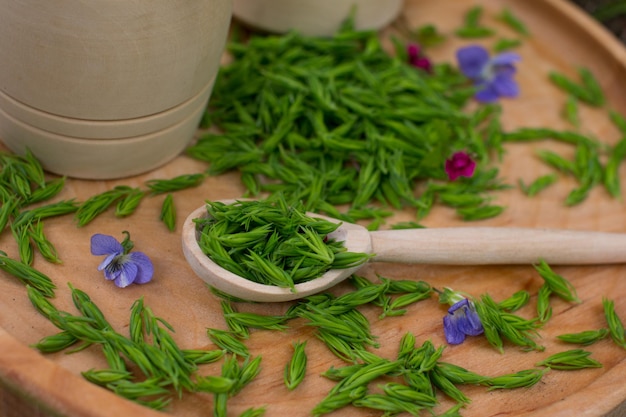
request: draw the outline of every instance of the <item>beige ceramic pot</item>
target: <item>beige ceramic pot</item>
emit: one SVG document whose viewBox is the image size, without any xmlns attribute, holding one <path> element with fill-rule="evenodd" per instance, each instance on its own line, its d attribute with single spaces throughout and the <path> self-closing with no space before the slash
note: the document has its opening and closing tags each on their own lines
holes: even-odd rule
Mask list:
<svg viewBox="0 0 626 417">
<path fill-rule="evenodd" d="M 12 150 L 20 153 L 29 147 L 49 171 L 68 176 L 97 179 L 119 178 L 148 171 L 177 156 L 192 139 L 213 86 L 226 40 L 232 14 L 231 0 L 27 0 L 0 0 L 0 139 Z"/>
<path fill-rule="evenodd" d="M 387 25 L 397 17 L 402 9 L 404 0 L 233 0 L 233 15 L 241 21 L 253 27 L 272 32 L 283 33 L 293 29 L 303 34 L 313 36 L 329 36 L 335 33 L 342 23 L 349 15 L 354 5 L 355 9 L 355 28 L 362 30 L 379 29 Z"/>
</svg>

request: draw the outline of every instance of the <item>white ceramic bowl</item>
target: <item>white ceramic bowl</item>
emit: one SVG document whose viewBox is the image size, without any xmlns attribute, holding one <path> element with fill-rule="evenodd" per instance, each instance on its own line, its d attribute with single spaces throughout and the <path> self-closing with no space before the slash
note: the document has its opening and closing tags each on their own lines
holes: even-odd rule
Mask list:
<svg viewBox="0 0 626 417">
<path fill-rule="evenodd" d="M 193 138 L 209 97 L 220 65 L 232 15 L 232 0 L 55 0 L 0 0 L 0 141 L 17 154 L 30 149 L 47 170 L 62 175 L 90 179 L 113 179 L 144 173 L 176 157 Z"/>
<path fill-rule="evenodd" d="M 232 14 L 231 0 L 91 0 L 87 1 L 65 0 L 0 0 L 0 90 L 10 97 L 38 110 L 72 118 L 91 120 L 124 120 L 151 115 L 173 108 L 197 95 L 209 82 L 217 72 Z"/>
<path fill-rule="evenodd" d="M 46 131 L 22 122 L 0 109 L 0 136 L 9 149 L 22 155 L 28 147 L 38 157 L 46 171 L 71 177 L 87 179 L 112 179 L 133 176 L 155 169 L 179 155 L 193 138 L 204 109 L 199 106 L 195 111 L 179 122 L 165 129 L 126 139 L 102 140 L 71 138 Z"/>
<path fill-rule="evenodd" d="M 360 30 L 378 30 L 389 24 L 398 16 L 402 9 L 404 0 L 233 0 L 233 15 L 244 23 L 257 28 L 272 32 L 283 33 L 293 29 L 303 34 L 313 36 L 329 36 L 335 33 L 342 23 L 349 15 L 353 6 L 356 6 L 355 23 L 356 28 Z"/>
<path fill-rule="evenodd" d="M 65 117 L 42 111 L 26 105 L 0 92 L 0 109 L 15 119 L 23 123 L 48 132 L 72 138 L 99 140 L 106 140 L 130 138 L 140 135 L 165 129 L 181 121 L 200 107 L 205 107 L 212 91 L 214 78 L 195 96 L 172 109 L 143 117 L 121 120 L 89 120 Z"/>
</svg>

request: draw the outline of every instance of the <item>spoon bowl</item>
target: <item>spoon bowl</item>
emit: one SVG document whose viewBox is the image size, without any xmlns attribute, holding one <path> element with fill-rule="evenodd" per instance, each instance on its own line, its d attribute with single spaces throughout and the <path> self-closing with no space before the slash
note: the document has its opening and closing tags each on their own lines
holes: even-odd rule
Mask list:
<svg viewBox="0 0 626 417">
<path fill-rule="evenodd" d="M 267 285 L 254 282 L 239 276 L 221 267 L 207 256 L 199 246 L 195 220 L 208 217 L 206 206 L 202 206 L 191 213 L 184 222 L 182 236 L 183 251 L 188 263 L 196 274 L 209 285 L 232 296 L 251 301 L 264 302 L 277 302 L 295 300 L 328 289 L 344 280 L 358 270 L 362 265 L 344 269 L 334 269 L 315 279 L 295 285 L 295 291 L 289 288 Z M 360 225 L 342 222 L 336 219 L 313 213 L 306 213 L 310 216 L 341 224 L 338 229 L 328 235 L 328 237 L 345 242 L 344 245 L 349 252 L 372 253 L 371 241 L 368 230 Z M 233 203 L 237 200 L 220 200 L 227 205 Z"/>
<path fill-rule="evenodd" d="M 461 227 L 368 231 L 365 227 L 313 213 L 306 213 L 311 216 L 342 224 L 329 237 L 343 242 L 348 251 L 373 254 L 372 259 L 377 262 L 450 265 L 497 265 L 534 264 L 542 260 L 554 265 L 578 265 L 626 263 L 626 233 L 545 229 L 492 227 Z M 266 302 L 277 302 L 290 301 L 323 291 L 341 282 L 360 269 L 363 265 L 342 269 L 331 269 L 320 277 L 295 285 L 295 291 L 289 288 L 260 284 L 241 277 L 221 267 L 208 257 L 199 246 L 195 219 L 207 218 L 208 213 L 205 205 L 191 212 L 184 223 L 182 234 L 183 252 L 193 271 L 209 285 L 232 296 L 249 301 Z M 225 204 L 231 204 L 239 200 L 220 200 Z"/>
</svg>

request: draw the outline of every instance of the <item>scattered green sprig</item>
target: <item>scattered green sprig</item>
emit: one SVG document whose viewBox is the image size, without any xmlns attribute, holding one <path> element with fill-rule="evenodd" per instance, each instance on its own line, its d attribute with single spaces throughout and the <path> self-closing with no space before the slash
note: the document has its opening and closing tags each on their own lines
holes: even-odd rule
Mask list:
<svg viewBox="0 0 626 417">
<path fill-rule="evenodd" d="M 591 71 L 587 68 L 582 67 L 578 69 L 578 73 L 580 80 L 580 84 L 560 72 L 552 71 L 549 74 L 549 79 L 558 87 L 577 99 L 591 106 L 600 107 L 605 104 L 605 96 L 599 83 Z"/>
<path fill-rule="evenodd" d="M 478 38 L 493 36 L 496 32 L 492 29 L 482 25 L 481 21 L 484 9 L 480 6 L 474 6 L 468 10 L 465 14 L 462 26 L 455 31 L 456 35 L 463 38 Z"/>
<path fill-rule="evenodd" d="M 305 349 L 307 342 L 295 342 L 293 346 L 294 351 L 290 360 L 285 366 L 284 375 L 284 382 L 286 387 L 290 390 L 294 390 L 304 379 L 306 375 L 307 363 L 307 357 Z"/>
<path fill-rule="evenodd" d="M 611 121 L 614 125 L 620 132 L 622 135 L 626 135 L 626 117 L 622 114 L 614 110 L 610 110 L 609 113 L 609 117 Z"/>
<path fill-rule="evenodd" d="M 569 160 L 554 152 L 546 150 L 538 150 L 537 155 L 543 162 L 552 167 L 565 174 L 574 175 L 576 169 L 574 161 Z"/>
<path fill-rule="evenodd" d="M 42 352 L 51 353 L 73 348 L 67 353 L 73 353 L 92 345 L 100 346 L 109 368 L 91 369 L 81 374 L 89 381 L 106 388 L 123 397 L 148 407 L 160 410 L 168 406 L 174 395 L 180 397 L 186 392 L 210 392 L 216 394 L 234 395 L 259 374 L 260 356 L 254 359 L 246 357 L 241 365 L 234 360 L 225 360 L 234 371 L 226 375 L 198 375 L 198 365 L 214 362 L 224 357 L 224 349 L 211 350 L 181 349 L 172 337 L 173 327 L 164 320 L 156 316 L 141 298 L 135 301 L 131 308 L 128 337 L 116 331 L 98 307 L 85 292 L 70 285 L 72 300 L 79 314 L 73 314 L 59 310 L 34 287 L 27 287 L 29 298 L 35 308 L 62 331 L 43 338 L 32 346 Z M 77 348 L 72 347 L 81 343 Z"/>
<path fill-rule="evenodd" d="M 52 242 L 48 239 L 43 228 L 43 221 L 38 221 L 35 223 L 30 225 L 28 229 L 28 234 L 30 238 L 35 245 L 40 254 L 43 256 L 46 261 L 58 264 L 62 262 L 55 247 Z"/>
<path fill-rule="evenodd" d="M 249 351 L 246 345 L 239 340 L 232 332 L 214 328 L 209 328 L 207 331 L 207 335 L 212 342 L 221 349 L 234 354 L 240 357 L 249 357 L 250 355 Z"/>
<path fill-rule="evenodd" d="M 287 318 L 283 316 L 268 316 L 254 313 L 244 312 L 236 312 L 232 311 L 225 314 L 225 317 L 229 323 L 235 323 L 242 327 L 251 328 L 282 331 L 288 329 L 284 324 Z"/>
<path fill-rule="evenodd" d="M 54 297 L 56 286 L 52 280 L 48 276 L 29 265 L 11 258 L 4 252 L 0 250 L 0 269 L 20 280 L 24 284 L 37 290 L 45 297 Z"/>
<path fill-rule="evenodd" d="M 541 260 L 538 264 L 533 266 L 535 269 L 543 279 L 546 285 L 552 293 L 569 302 L 580 303 L 581 301 L 578 296 L 575 287 L 567 280 L 562 276 L 553 271 L 549 265 L 545 260 Z"/>
<path fill-rule="evenodd" d="M 153 195 L 160 194 L 169 193 L 199 186 L 206 177 L 206 174 L 202 173 L 196 174 L 188 174 L 182 175 L 169 179 L 155 179 L 147 180 L 145 184 Z"/>
<path fill-rule="evenodd" d="M 622 163 L 626 158 L 626 135 L 614 146 L 612 148 L 605 166 L 604 173 L 604 184 L 609 194 L 615 198 L 621 197 L 621 183 L 618 170 Z"/>
<path fill-rule="evenodd" d="M 513 373 L 489 378 L 487 384 L 490 390 L 501 389 L 509 389 L 527 387 L 533 386 L 541 380 L 548 370 L 546 369 L 542 370 L 538 369 L 529 369 Z"/>
<path fill-rule="evenodd" d="M 65 200 L 41 206 L 28 210 L 23 210 L 13 221 L 12 226 L 18 228 L 26 226 L 30 223 L 53 217 L 60 216 L 77 212 L 79 209 L 79 204 L 73 200 Z"/>
<path fill-rule="evenodd" d="M 410 37 L 415 40 L 419 45 L 425 48 L 433 47 L 442 43 L 446 40 L 446 36 L 440 32 L 436 26 L 432 24 L 427 24 L 416 28 L 411 32 L 413 36 Z"/>
<path fill-rule="evenodd" d="M 134 213 L 145 196 L 146 192 L 138 188 L 133 188 L 118 201 L 115 210 L 115 216 L 120 218 L 129 216 Z"/>
<path fill-rule="evenodd" d="M 529 303 L 531 296 L 529 292 L 525 290 L 521 290 L 516 292 L 508 298 L 499 302 L 498 307 L 503 310 L 510 312 L 514 312 L 520 309 Z"/>
<path fill-rule="evenodd" d="M 506 7 L 497 15 L 497 19 L 504 23 L 509 27 L 519 34 L 525 36 L 530 36 L 530 32 L 526 25 L 510 8 Z"/>
<path fill-rule="evenodd" d="M 484 328 L 484 334 L 488 342 L 495 348 L 502 353 L 504 350 L 504 340 L 507 340 L 514 344 L 526 350 L 536 350 L 540 351 L 545 350 L 543 346 L 537 344 L 535 340 L 537 336 L 537 329 L 540 325 L 539 321 L 532 319 L 526 319 L 502 309 L 489 294 L 482 294 L 480 299 L 474 300 L 474 306 Z"/>
<path fill-rule="evenodd" d="M 408 413 L 414 416 L 418 416 L 423 407 L 413 402 L 394 397 L 387 394 L 367 394 L 353 401 L 352 404 L 356 407 L 363 407 L 374 410 L 377 410 L 392 414 Z"/>
<path fill-rule="evenodd" d="M 118 185 L 112 189 L 93 196 L 80 204 L 75 215 L 78 227 L 82 227 L 88 224 L 98 216 L 106 211 L 115 204 L 126 200 L 130 196 L 136 196 L 137 189 L 129 186 Z M 130 206 L 127 205 L 118 211 L 123 217 L 131 214 L 132 205 Z"/>
<path fill-rule="evenodd" d="M 31 202 L 31 197 L 34 191 L 46 187 L 46 181 L 42 165 L 32 153 L 28 148 L 24 155 L 17 155 L 0 151 L 0 183 L 11 191 L 11 194 L 17 195 L 21 200 L 28 204 Z"/>
<path fill-rule="evenodd" d="M 570 95 L 567 99 L 564 106 L 563 111 L 563 115 L 566 120 L 573 126 L 578 129 L 580 126 L 580 121 L 578 99 L 574 96 Z"/>
<path fill-rule="evenodd" d="M 554 354 L 536 364 L 538 366 L 545 366 L 552 369 L 563 370 L 575 370 L 587 368 L 598 368 L 603 367 L 601 363 L 594 359 L 590 358 L 591 352 L 580 349 L 574 349 Z"/>
<path fill-rule="evenodd" d="M 503 141 L 508 142 L 528 142 L 551 139 L 560 142 L 575 145 L 583 144 L 595 148 L 601 147 L 601 144 L 595 139 L 577 132 L 569 130 L 558 130 L 550 128 L 540 127 L 523 127 L 512 131 L 503 133 Z"/>
<path fill-rule="evenodd" d="M 162 203 L 161 210 L 160 219 L 170 231 L 174 231 L 176 228 L 176 207 L 174 203 L 174 198 L 172 194 L 167 194 Z"/>
<path fill-rule="evenodd" d="M 516 48 L 522 45 L 522 41 L 518 39 L 501 38 L 496 41 L 493 46 L 494 52 L 498 53 Z"/>
<path fill-rule="evenodd" d="M 538 292 L 537 299 L 537 312 L 538 320 L 542 323 L 546 323 L 552 316 L 553 311 L 552 307 L 550 303 L 550 297 L 552 293 L 550 286 L 544 283 L 540 288 Z"/>
<path fill-rule="evenodd" d="M 560 340 L 567 343 L 578 344 L 585 346 L 590 345 L 596 342 L 605 338 L 609 335 L 609 330 L 604 328 L 596 330 L 591 330 L 575 333 L 571 333 L 559 335 L 556 337 Z"/>
<path fill-rule="evenodd" d="M 75 217 L 79 228 L 83 227 L 111 208 L 115 206 L 114 215 L 119 218 L 129 216 L 135 213 L 140 203 L 148 194 L 153 195 L 168 194 L 162 204 L 160 218 L 170 231 L 175 230 L 175 207 L 172 193 L 178 191 L 199 186 L 206 177 L 204 173 L 182 175 L 169 179 L 152 179 L 146 181 L 147 191 L 140 188 L 123 185 L 116 186 L 112 189 L 92 196 L 78 205 Z"/>
<path fill-rule="evenodd" d="M 553 184 L 558 180 L 558 176 L 555 174 L 549 174 L 538 177 L 534 181 L 527 185 L 521 180 L 519 180 L 519 184 L 520 188 L 527 196 L 531 197 L 536 195 L 540 192 L 544 190 Z"/>
<path fill-rule="evenodd" d="M 617 345 L 622 347 L 626 349 L 626 332 L 622 321 L 619 316 L 615 310 L 615 304 L 613 300 L 607 298 L 603 298 L 602 303 L 604 311 L 606 321 L 608 325 L 609 333 L 612 339 Z"/>
</svg>

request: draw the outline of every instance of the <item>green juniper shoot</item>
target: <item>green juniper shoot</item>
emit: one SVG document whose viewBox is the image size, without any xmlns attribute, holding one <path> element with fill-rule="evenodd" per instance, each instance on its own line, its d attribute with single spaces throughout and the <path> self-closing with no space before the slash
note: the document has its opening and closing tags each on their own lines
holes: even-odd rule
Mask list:
<svg viewBox="0 0 626 417">
<path fill-rule="evenodd" d="M 505 339 L 525 350 L 536 350 L 541 351 L 545 348 L 539 344 L 534 340 L 538 337 L 537 329 L 541 324 L 535 320 L 531 320 L 525 319 L 517 315 L 502 310 L 489 294 L 483 294 L 474 304 L 484 330 L 484 334 L 491 345 L 499 351 L 503 353 L 504 343 Z"/>
<path fill-rule="evenodd" d="M 234 354 L 241 357 L 246 357 L 250 356 L 249 350 L 244 343 L 239 340 L 230 332 L 219 329 L 209 328 L 207 330 L 207 334 L 210 340 L 219 348 Z"/>
<path fill-rule="evenodd" d="M 580 121 L 579 112 L 578 99 L 574 96 L 570 95 L 566 101 L 564 107 L 563 112 L 563 116 L 571 125 L 577 129 L 580 127 Z"/>
<path fill-rule="evenodd" d="M 552 294 L 552 291 L 549 285 L 545 284 L 540 287 L 537 296 L 537 306 L 536 304 L 538 319 L 541 323 L 545 323 L 551 318 L 553 310 L 550 304 L 550 298 Z"/>
<path fill-rule="evenodd" d="M 347 268 L 359 265 L 367 261 L 371 255 L 363 253 L 348 252 L 341 241 L 337 241 L 329 236 L 341 224 L 308 215 L 302 205 L 288 204 L 286 200 L 279 196 L 275 199 L 244 201 L 240 201 L 230 204 L 218 202 L 207 202 L 208 217 L 195 220 L 199 236 L 198 243 L 205 254 L 223 268 L 252 281 L 264 284 L 290 288 L 294 288 L 295 284 L 315 279 L 331 269 Z"/>
<path fill-rule="evenodd" d="M 175 395 L 179 397 L 184 393 L 203 391 L 217 394 L 226 393 L 231 396 L 237 393 L 259 374 L 260 358 L 244 359 L 241 364 L 226 360 L 232 370 L 228 375 L 198 375 L 198 365 L 223 359 L 225 350 L 208 350 L 181 349 L 172 338 L 173 327 L 157 316 L 139 299 L 132 305 L 129 323 L 130 333 L 129 338 L 114 330 L 103 314 L 86 293 L 70 285 L 74 305 L 78 311 L 78 315 L 58 310 L 36 289 L 28 287 L 29 298 L 38 311 L 60 328 L 60 332 L 43 338 L 33 346 L 43 352 L 57 352 L 70 348 L 80 342 L 84 343 L 66 353 L 72 353 L 93 344 L 100 345 L 109 368 L 93 369 L 81 373 L 87 380 L 102 386 L 127 399 L 158 410 L 165 409 Z"/>
<path fill-rule="evenodd" d="M 576 290 L 570 282 L 560 275 L 554 272 L 545 260 L 540 260 L 539 264 L 535 265 L 534 267 L 539 274 L 544 280 L 546 285 L 550 290 L 554 294 L 566 301 L 577 303 L 581 302 L 577 295 Z"/>
<path fill-rule="evenodd" d="M 154 179 L 144 182 L 152 194 L 163 194 L 199 186 L 206 177 L 206 175 L 202 173 L 190 174 L 182 175 L 169 179 Z"/>
<path fill-rule="evenodd" d="M 605 101 L 605 96 L 599 83 L 591 71 L 586 68 L 579 68 L 578 73 L 580 80 L 580 84 L 559 72 L 555 71 L 550 72 L 549 79 L 557 86 L 572 96 L 589 105 L 597 107 L 604 105 Z"/>
<path fill-rule="evenodd" d="M 138 188 L 132 189 L 119 200 L 116 206 L 115 211 L 115 217 L 126 217 L 134 213 L 142 200 L 145 197 L 146 193 Z"/>
<path fill-rule="evenodd" d="M 496 41 L 492 48 L 494 52 L 498 53 L 516 48 L 522 45 L 522 41 L 518 39 L 501 38 Z"/>
<path fill-rule="evenodd" d="M 602 339 L 606 338 L 609 334 L 609 330 L 604 328 L 596 330 L 589 330 L 576 333 L 569 333 L 556 336 L 560 340 L 567 343 L 575 344 L 579 344 L 585 346 L 590 345 Z"/>
<path fill-rule="evenodd" d="M 623 322 L 617 313 L 615 309 L 615 302 L 612 300 L 607 298 L 603 298 L 602 303 L 604 311 L 606 321 L 608 325 L 609 333 L 612 339 L 617 345 L 622 347 L 626 349 L 626 332 L 624 327 Z"/>
<path fill-rule="evenodd" d="M 621 198 L 621 184 L 618 172 L 619 168 L 624 160 L 626 159 L 626 137 L 624 137 L 614 146 L 611 149 L 608 160 L 605 166 L 604 173 L 604 185 L 608 192 L 615 198 Z"/>
<path fill-rule="evenodd" d="M 520 290 L 508 298 L 498 303 L 499 308 L 509 312 L 514 312 L 527 305 L 530 300 L 531 296 L 529 292 L 525 290 Z"/>
<path fill-rule="evenodd" d="M 537 178 L 531 183 L 527 186 L 521 179 L 519 182 L 520 188 L 526 195 L 530 197 L 534 196 L 540 192 L 547 188 L 553 184 L 558 180 L 558 176 L 555 174 L 546 174 L 548 175 L 541 176 Z"/>
<path fill-rule="evenodd" d="M 487 380 L 487 384 L 490 390 L 501 389 L 508 389 L 525 387 L 529 387 L 539 382 L 543 377 L 547 373 L 548 369 L 528 369 L 511 374 L 492 377 Z"/>
<path fill-rule="evenodd" d="M 293 345 L 293 354 L 289 362 L 286 364 L 284 372 L 284 380 L 286 387 L 290 390 L 295 389 L 304 379 L 306 375 L 307 363 L 307 357 L 305 349 L 307 342 L 295 342 Z"/>
<path fill-rule="evenodd" d="M 105 191 L 89 198 L 80 204 L 76 212 L 75 216 L 78 226 L 82 227 L 88 224 L 98 216 L 106 211 L 115 204 L 125 200 L 131 195 L 136 195 L 137 189 L 127 186 L 119 185 L 110 190 Z M 122 209 L 118 211 L 122 216 L 126 216 L 130 214 L 130 210 L 133 206 L 126 206 L 126 209 Z"/>
<path fill-rule="evenodd" d="M 479 38 L 491 36 L 496 32 L 492 29 L 481 25 L 480 21 L 483 13 L 483 8 L 480 6 L 475 6 L 467 11 L 464 18 L 463 26 L 455 31 L 456 35 L 463 38 Z"/>
<path fill-rule="evenodd" d="M 526 25 L 510 8 L 506 7 L 502 11 L 497 17 L 497 18 L 519 34 L 525 36 L 529 36 L 530 32 Z"/>
<path fill-rule="evenodd" d="M 336 205 L 347 204 L 349 208 L 364 209 L 377 202 L 396 208 L 410 207 L 420 211 L 421 218 L 431 210 L 415 193 L 417 183 L 445 180 L 444 161 L 458 148 L 477 154 L 477 172 L 482 171 L 493 150 L 500 152 L 499 130 L 490 120 L 499 118 L 499 111 L 475 110 L 486 117 L 475 124 L 467 122 L 478 119 L 464 107 L 475 91 L 467 87 L 465 77 L 448 64 L 435 65 L 432 72 L 421 71 L 385 51 L 376 33 L 358 32 L 346 28 L 333 37 L 322 39 L 291 33 L 279 37 L 253 36 L 246 42 L 233 42 L 228 46 L 235 59 L 220 71 L 210 100 L 206 121 L 223 133 L 207 133 L 186 151 L 190 156 L 210 163 L 209 174 L 214 175 L 237 169 L 251 195 L 282 192 L 291 200 L 302 201 L 308 211 L 323 212 L 340 219 Z M 497 190 L 498 178 L 485 179 L 464 193 L 486 194 Z M 406 45 L 398 44 L 398 57 L 406 56 Z M 377 216 L 371 227 L 378 227 L 383 220 Z M 260 71 L 250 72 L 249 67 L 257 67 Z M 344 219 L 352 222 L 356 220 L 348 215 Z M 497 215 L 499 211 L 491 210 L 489 214 Z"/>
<path fill-rule="evenodd" d="M 603 367 L 601 363 L 594 359 L 590 358 L 591 352 L 580 349 L 574 349 L 557 353 L 537 363 L 537 366 L 545 366 L 548 368 L 560 370 L 576 370 L 586 368 L 598 368 Z"/>
<path fill-rule="evenodd" d="M 174 231 L 176 227 L 176 208 L 174 204 L 173 194 L 167 194 L 163 201 L 161 209 L 160 220 L 165 224 L 169 231 Z"/>
<path fill-rule="evenodd" d="M 0 269 L 13 276 L 27 286 L 36 290 L 46 297 L 54 297 L 56 286 L 52 280 L 47 275 L 24 263 L 6 256 L 8 255 L 0 250 Z"/>
</svg>

